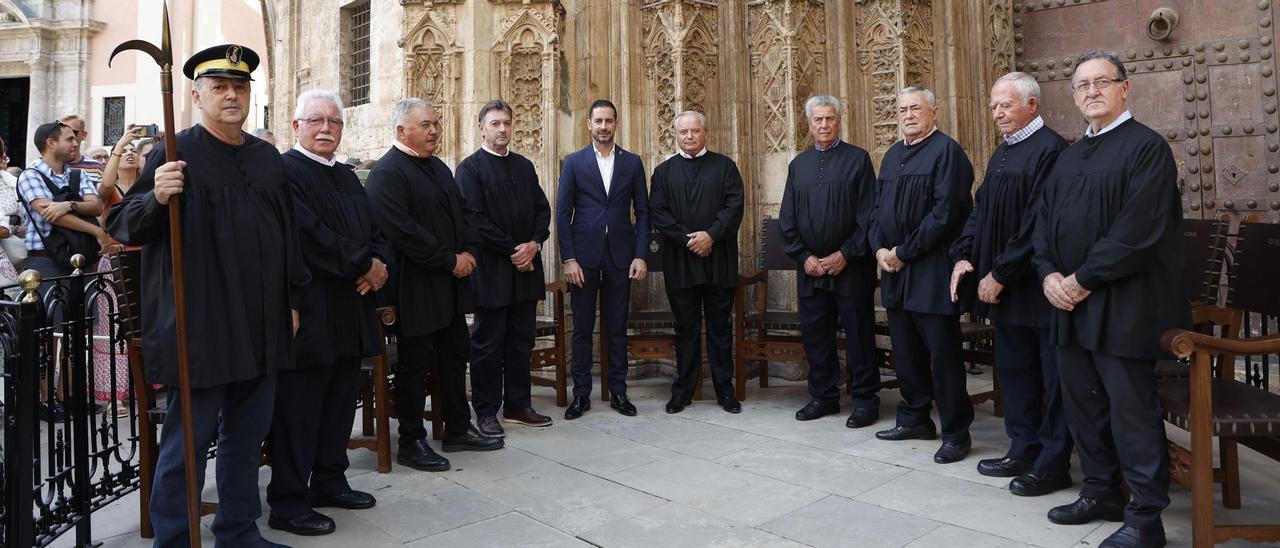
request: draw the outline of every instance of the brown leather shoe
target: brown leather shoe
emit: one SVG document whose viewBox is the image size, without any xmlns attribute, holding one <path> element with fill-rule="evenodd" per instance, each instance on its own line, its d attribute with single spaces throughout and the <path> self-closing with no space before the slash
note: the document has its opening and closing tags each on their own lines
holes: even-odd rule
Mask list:
<svg viewBox="0 0 1280 548">
<path fill-rule="evenodd" d="M 519 424 L 532 427 L 546 427 L 552 425 L 552 419 L 547 416 L 539 414 L 531 408 L 526 409 L 510 411 L 504 409 L 503 414 L 503 420 L 507 422 Z"/>
<path fill-rule="evenodd" d="M 477 429 L 484 437 L 500 438 L 505 437 L 505 432 L 495 417 L 490 416 L 477 418 Z"/>
</svg>

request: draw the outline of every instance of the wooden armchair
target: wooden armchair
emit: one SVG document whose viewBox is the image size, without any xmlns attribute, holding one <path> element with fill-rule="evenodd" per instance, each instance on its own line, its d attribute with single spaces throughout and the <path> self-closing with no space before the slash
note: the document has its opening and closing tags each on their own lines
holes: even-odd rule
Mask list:
<svg viewBox="0 0 1280 548">
<path fill-rule="evenodd" d="M 801 326 L 798 312 L 770 309 L 767 302 L 770 271 L 786 272 L 795 270 L 796 264 L 783 250 L 781 227 L 777 219 L 767 217 L 762 221 L 759 271 L 740 276 L 735 295 L 735 325 L 736 390 L 739 401 L 745 401 L 745 391 L 747 379 L 746 363 L 757 362 L 759 367 L 751 377 L 759 377 L 759 387 L 768 387 L 768 361 L 803 361 L 806 357 L 800 332 Z M 756 297 L 749 304 L 747 292 L 750 287 L 755 287 Z"/>
<path fill-rule="evenodd" d="M 1280 354 L 1280 335 L 1239 339 L 1246 316 L 1243 309 L 1261 313 L 1263 317 L 1280 315 L 1280 289 L 1273 282 L 1280 272 L 1276 257 L 1280 255 L 1280 225 L 1242 222 L 1235 250 L 1235 260 L 1230 270 L 1226 307 L 1200 305 L 1193 308 L 1193 322 L 1198 325 L 1211 324 L 1221 328 L 1221 336 L 1178 329 L 1169 330 L 1162 338 L 1161 345 L 1180 358 L 1189 359 L 1189 368 L 1184 376 L 1166 375 L 1159 377 L 1158 385 L 1166 420 L 1190 432 L 1192 445 L 1188 450 L 1170 441 L 1171 479 L 1192 487 L 1193 546 L 1203 548 L 1235 538 L 1258 542 L 1280 542 L 1280 524 L 1252 525 L 1217 525 L 1214 520 L 1213 483 L 1222 483 L 1223 506 L 1234 510 L 1241 507 L 1237 445 L 1242 444 L 1280 462 L 1280 395 L 1235 379 L 1236 357 Z M 1215 435 L 1219 438 L 1220 467 L 1214 469 L 1212 440 Z M 1206 271 L 1209 279 L 1215 278 L 1211 263 Z M 1188 257 L 1197 257 L 1200 250 L 1193 250 Z M 1204 295 L 1217 293 L 1209 289 Z"/>
<path fill-rule="evenodd" d="M 348 449 L 364 448 L 374 452 L 378 458 L 377 471 L 385 474 L 391 471 L 392 456 L 391 445 L 391 434 L 389 423 L 391 412 L 390 388 L 388 380 L 389 360 L 386 327 L 396 324 L 397 319 L 395 307 L 384 307 L 376 310 L 379 320 L 379 354 L 362 362 L 360 389 L 362 426 L 361 435 L 352 435 L 348 441 Z"/>
<path fill-rule="evenodd" d="M 361 392 L 362 426 L 363 437 L 369 437 L 369 426 L 374 425 L 374 437 L 378 437 L 377 430 L 384 423 L 389 425 L 385 428 L 388 459 L 390 454 L 390 441 L 389 418 L 396 418 L 395 401 L 395 373 L 398 363 L 398 309 L 394 305 L 377 309 L 380 320 L 379 328 L 382 341 L 382 353 L 373 359 L 367 360 L 362 364 L 364 379 Z M 443 417 L 430 397 L 439 392 L 438 378 L 434 373 L 434 368 L 427 368 L 426 379 L 428 402 L 421 418 L 430 422 L 432 439 L 441 440 L 443 435 Z M 376 364 L 379 359 L 383 365 L 382 370 L 378 371 Z M 382 471 L 381 452 L 379 470 Z M 379 385 L 384 388 L 379 395 Z M 348 448 L 354 448 L 349 441 Z M 387 405 L 380 405 L 384 400 Z"/>
<path fill-rule="evenodd" d="M 535 330 L 535 341 L 542 340 L 551 344 L 542 348 L 535 347 L 531 359 L 530 368 L 535 371 L 541 371 L 547 368 L 553 368 L 554 377 L 549 379 L 535 375 L 531 377 L 534 385 L 554 387 L 556 394 L 556 405 L 564 408 L 568 405 L 566 371 L 567 367 L 566 354 L 565 296 L 567 289 L 565 282 L 559 281 L 544 285 L 549 297 L 541 303 L 542 310 L 536 319 Z"/>
</svg>

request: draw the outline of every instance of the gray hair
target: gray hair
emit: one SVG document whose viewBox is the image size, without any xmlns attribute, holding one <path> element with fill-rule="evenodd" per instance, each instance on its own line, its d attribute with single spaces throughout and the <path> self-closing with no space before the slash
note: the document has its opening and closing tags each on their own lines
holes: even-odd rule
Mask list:
<svg viewBox="0 0 1280 548">
<path fill-rule="evenodd" d="M 897 95 L 898 99 L 908 95 L 919 93 L 924 95 L 926 103 L 932 108 L 937 108 L 935 93 L 928 88 L 920 86 L 909 86 L 899 91 Z"/>
<path fill-rule="evenodd" d="M 1096 59 L 1103 59 L 1109 62 L 1116 70 L 1118 80 L 1127 80 L 1126 69 L 1120 60 L 1114 54 L 1098 50 L 1093 50 L 1080 55 L 1074 62 L 1072 75 L 1074 78 L 1074 72 L 1084 63 Z"/>
<path fill-rule="evenodd" d="M 254 137 L 263 138 L 267 136 L 273 136 L 272 132 L 266 128 L 256 128 L 251 133 Z"/>
<path fill-rule="evenodd" d="M 311 101 L 320 100 L 327 101 L 336 106 L 340 117 L 345 105 L 336 93 L 327 90 L 317 89 L 313 89 L 302 93 L 297 100 L 294 115 L 294 119 L 301 119 L 304 113 L 306 105 Z"/>
<path fill-rule="evenodd" d="M 1024 105 L 1028 104 L 1032 98 L 1039 99 L 1040 93 L 1040 87 L 1035 78 L 1028 74 L 1021 72 L 1010 72 L 997 79 L 994 85 L 1004 82 L 1010 83 L 1018 92 Z"/>
<path fill-rule="evenodd" d="M 415 97 L 409 97 L 401 100 L 394 105 L 391 117 L 393 136 L 396 128 L 406 125 L 409 112 L 416 108 L 434 108 L 433 103 L 428 100 Z"/>
<path fill-rule="evenodd" d="M 678 131 L 676 127 L 680 120 L 683 118 L 692 116 L 697 118 L 704 130 L 708 129 L 707 117 L 702 113 L 697 111 L 689 110 L 678 113 L 673 119 L 672 127 Z"/>
<path fill-rule="evenodd" d="M 834 108 L 836 112 L 836 116 L 840 117 L 842 113 L 841 105 L 839 101 L 836 97 L 827 95 L 811 96 L 805 103 L 804 107 L 806 118 L 812 119 L 812 111 L 815 107 L 822 106 L 829 106 Z"/>
</svg>

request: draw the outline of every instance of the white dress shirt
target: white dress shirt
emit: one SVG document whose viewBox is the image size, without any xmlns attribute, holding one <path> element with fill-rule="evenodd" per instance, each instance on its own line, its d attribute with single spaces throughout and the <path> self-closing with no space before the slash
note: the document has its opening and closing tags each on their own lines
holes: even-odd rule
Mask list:
<svg viewBox="0 0 1280 548">
<path fill-rule="evenodd" d="M 1092 130 L 1092 125 L 1087 125 L 1084 135 L 1086 138 L 1093 137 L 1103 134 L 1113 129 L 1124 122 L 1132 118 L 1130 111 L 1126 110 L 1111 123 L 1095 133 Z"/>
<path fill-rule="evenodd" d="M 312 160 L 327 166 L 328 167 L 333 167 L 336 163 L 336 155 L 333 155 L 329 158 L 318 155 L 304 148 L 300 143 L 296 143 L 293 148 Z"/>
<path fill-rule="evenodd" d="M 603 183 L 606 195 L 610 192 L 612 178 L 616 154 L 616 145 L 611 145 L 608 155 L 602 155 L 593 142 L 592 147 Z"/>
</svg>

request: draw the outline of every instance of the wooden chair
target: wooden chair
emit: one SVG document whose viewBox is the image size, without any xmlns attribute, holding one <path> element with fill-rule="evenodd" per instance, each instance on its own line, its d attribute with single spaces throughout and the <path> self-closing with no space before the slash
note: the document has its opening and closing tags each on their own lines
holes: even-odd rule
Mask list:
<svg viewBox="0 0 1280 548">
<path fill-rule="evenodd" d="M 1187 449 L 1170 441 L 1170 473 L 1173 480 L 1192 487 L 1193 547 L 1204 548 L 1235 538 L 1256 542 L 1280 542 L 1280 524 L 1220 525 L 1214 521 L 1213 482 L 1222 483 L 1223 506 L 1233 510 L 1241 507 L 1237 445 L 1242 444 L 1280 462 L 1280 396 L 1235 379 L 1236 357 L 1280 354 L 1280 334 L 1243 339 L 1239 337 L 1245 320 L 1244 308 L 1269 316 L 1280 316 L 1280 290 L 1273 281 L 1280 273 L 1275 257 L 1280 256 L 1280 225 L 1242 222 L 1230 271 L 1226 307 L 1201 306 L 1193 307 L 1193 323 L 1218 325 L 1222 336 L 1177 329 L 1166 331 L 1160 344 L 1178 357 L 1190 360 L 1186 376 L 1161 376 L 1157 382 L 1166 420 L 1191 432 L 1191 447 Z M 1212 438 L 1218 435 L 1220 467 L 1213 467 Z M 1211 258 L 1206 278 L 1214 279 Z M 1197 257 L 1201 250 L 1195 250 L 1187 255 Z M 1217 293 L 1210 288 L 1204 295 Z"/>
<path fill-rule="evenodd" d="M 760 388 L 768 388 L 768 361 L 803 361 L 806 357 L 800 332 L 801 326 L 798 312 L 769 309 L 767 301 L 770 271 L 786 272 L 795 270 L 797 263 L 784 253 L 781 228 L 777 219 L 765 217 L 761 229 L 761 251 L 759 257 L 759 271 L 740 276 L 735 295 L 736 320 L 735 324 L 736 372 L 736 390 L 739 400 L 745 401 L 745 387 L 749 376 L 745 374 L 747 362 L 757 362 L 759 367 L 750 377 L 758 377 Z M 755 286 L 756 293 L 754 303 L 748 303 L 747 290 Z"/>
<path fill-rule="evenodd" d="M 396 310 L 393 306 L 376 309 L 379 320 L 379 354 L 363 361 L 362 366 L 360 393 L 362 424 L 361 435 L 352 435 L 348 442 L 348 449 L 366 448 L 376 454 L 378 460 L 377 469 L 378 473 L 390 473 L 392 461 L 390 419 L 390 407 L 388 374 L 389 366 L 387 336 L 385 328 L 396 323 Z"/>
<path fill-rule="evenodd" d="M 362 382 L 361 400 L 362 418 L 362 437 L 370 437 L 370 426 L 375 431 L 372 435 L 376 440 L 381 424 L 388 424 L 382 430 L 386 435 L 387 454 L 390 459 L 390 439 L 389 418 L 396 418 L 394 380 L 398 362 L 398 309 L 394 306 L 378 308 L 380 336 L 382 340 L 382 354 L 375 359 L 367 360 L 363 365 L 365 378 Z M 435 402 L 430 398 L 421 418 L 430 422 L 432 439 L 441 440 L 443 435 L 443 416 L 436 408 Z M 431 367 L 426 370 L 426 384 L 428 398 L 439 392 L 438 379 Z M 382 471 L 382 454 L 375 447 L 374 451 L 379 453 L 379 471 Z M 378 359 L 384 364 L 380 372 L 377 368 Z M 387 405 L 380 405 L 383 400 Z M 382 393 L 377 389 L 383 387 Z"/>
<path fill-rule="evenodd" d="M 556 406 L 566 407 L 568 403 L 567 390 L 566 332 L 564 300 L 567 289 L 566 282 L 560 281 L 544 285 L 549 297 L 540 304 L 542 309 L 536 320 L 535 329 L 535 348 L 532 353 L 530 367 L 534 372 L 552 368 L 554 373 L 554 377 L 549 379 L 536 375 L 531 378 L 533 385 L 554 387 L 556 393 Z M 537 341 L 542 341 L 550 344 L 541 348 L 536 348 Z"/>
<path fill-rule="evenodd" d="M 143 337 L 140 317 L 141 275 L 141 250 L 126 251 L 123 247 L 116 247 L 110 251 L 110 260 L 116 277 L 117 299 L 117 308 L 121 323 L 121 337 L 126 343 L 131 382 L 133 386 L 134 410 L 137 416 L 138 428 L 140 537 L 145 538 L 154 538 L 154 531 L 149 512 L 150 500 L 159 450 L 158 446 L 159 430 L 167 413 L 167 404 L 157 404 L 156 394 L 152 384 L 147 381 L 143 357 Z M 217 503 L 200 502 L 201 515 L 216 514 Z"/>
</svg>

